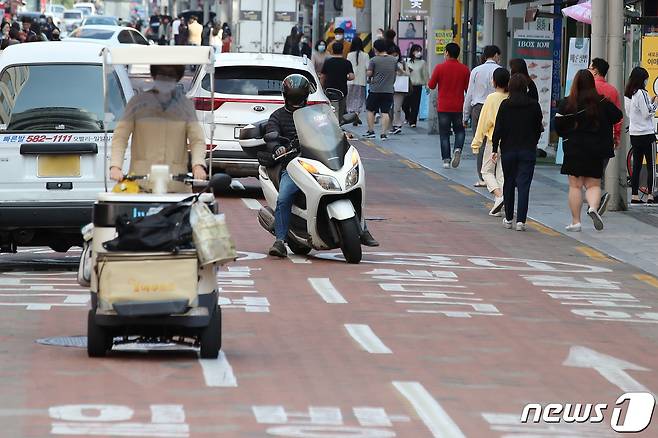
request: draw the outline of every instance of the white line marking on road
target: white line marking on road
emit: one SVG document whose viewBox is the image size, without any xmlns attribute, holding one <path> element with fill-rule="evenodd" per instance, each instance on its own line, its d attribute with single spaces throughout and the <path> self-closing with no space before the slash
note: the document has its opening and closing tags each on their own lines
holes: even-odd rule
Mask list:
<svg viewBox="0 0 658 438">
<path fill-rule="evenodd" d="M 220 351 L 217 359 L 198 359 L 201 365 L 206 385 L 210 387 L 237 387 L 238 384 L 232 368 L 228 361 L 224 352 Z"/>
<path fill-rule="evenodd" d="M 252 198 L 241 198 L 243 202 L 249 209 L 257 211 L 261 209 L 262 207 L 261 203 L 257 200 Z"/>
<path fill-rule="evenodd" d="M 332 304 L 343 304 L 348 303 L 347 301 L 334 286 L 331 282 L 329 278 L 309 278 L 308 280 L 311 285 L 314 289 L 327 303 Z"/>
<path fill-rule="evenodd" d="M 244 185 L 238 180 L 237 179 L 233 179 L 231 182 L 230 187 L 235 190 L 240 190 L 244 191 L 245 189 Z"/>
<path fill-rule="evenodd" d="M 295 264 L 312 264 L 311 260 L 310 260 L 305 256 L 299 255 L 292 253 L 288 252 L 288 259 Z"/>
<path fill-rule="evenodd" d="M 344 324 L 347 331 L 351 336 L 363 349 L 369 353 L 378 354 L 392 354 L 392 352 L 377 336 L 368 325 L 360 324 Z"/>
<path fill-rule="evenodd" d="M 419 382 L 409 382 L 395 381 L 391 384 L 409 401 L 419 416 L 431 432 L 435 438 L 465 438 L 464 434 L 441 406 Z"/>
<path fill-rule="evenodd" d="M 64 303 L 72 303 L 85 304 L 89 302 L 90 298 L 91 297 L 87 294 L 85 295 L 68 295 L 64 301 Z"/>
<path fill-rule="evenodd" d="M 567 358 L 563 363 L 564 366 L 584 368 L 592 368 L 608 381 L 625 392 L 652 392 L 627 373 L 625 370 L 642 371 L 650 371 L 649 369 L 618 358 L 613 357 L 582 346 L 572 346 Z"/>
<path fill-rule="evenodd" d="M 372 426 L 375 427 L 390 427 L 394 424 L 391 421 L 384 408 L 364 407 L 354 407 L 353 410 L 355 416 L 361 426 L 368 427 Z"/>
<path fill-rule="evenodd" d="M 182 405 L 151 405 L 151 422 L 154 423 L 170 424 L 171 423 L 185 423 L 185 413 Z"/>
</svg>

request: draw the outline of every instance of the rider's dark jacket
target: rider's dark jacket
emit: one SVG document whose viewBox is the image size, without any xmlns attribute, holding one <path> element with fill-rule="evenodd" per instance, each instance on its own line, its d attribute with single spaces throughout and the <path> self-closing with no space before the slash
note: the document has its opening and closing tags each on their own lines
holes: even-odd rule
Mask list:
<svg viewBox="0 0 658 438">
<path fill-rule="evenodd" d="M 266 133 L 277 132 L 280 137 L 284 137 L 291 141 L 289 144 L 284 144 L 280 142 L 276 143 L 268 144 L 269 152 L 273 153 L 279 146 L 284 146 L 289 150 L 298 146 L 297 137 L 297 133 L 293 117 L 293 113 L 284 107 L 282 107 L 273 112 L 268 121 L 266 128 Z M 275 165 L 280 165 L 283 170 L 286 166 L 297 154 L 293 153 L 277 161 Z"/>
</svg>

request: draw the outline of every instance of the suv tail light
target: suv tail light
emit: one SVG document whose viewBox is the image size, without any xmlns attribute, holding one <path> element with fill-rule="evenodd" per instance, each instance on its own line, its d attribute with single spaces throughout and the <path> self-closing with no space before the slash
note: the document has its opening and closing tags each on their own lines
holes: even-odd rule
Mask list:
<svg viewBox="0 0 658 438">
<path fill-rule="evenodd" d="M 193 99 L 194 103 L 195 109 L 201 111 L 211 111 L 216 110 L 226 101 L 224 100 L 215 98 L 213 103 L 213 99 L 209 98 L 201 97 L 196 97 Z"/>
<path fill-rule="evenodd" d="M 329 104 L 329 102 L 325 101 L 309 101 L 308 100 L 307 105 L 316 105 L 325 104 Z"/>
</svg>

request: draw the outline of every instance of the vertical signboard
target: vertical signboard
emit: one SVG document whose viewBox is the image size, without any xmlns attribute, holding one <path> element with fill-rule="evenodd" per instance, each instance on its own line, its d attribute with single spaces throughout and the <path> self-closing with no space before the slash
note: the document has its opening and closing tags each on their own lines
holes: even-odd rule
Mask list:
<svg viewBox="0 0 658 438">
<path fill-rule="evenodd" d="M 647 86 L 647 91 L 653 96 L 658 95 L 658 36 L 644 36 L 642 39 L 642 45 L 641 66 L 647 70 L 649 74 L 649 78 Z"/>
<path fill-rule="evenodd" d="M 553 56 L 553 33 L 549 31 L 516 30 L 514 36 L 513 57 L 525 59 L 531 79 L 535 82 L 539 95 L 539 102 L 542 109 L 543 117 L 544 131 L 539 139 L 538 147 L 545 150 L 547 148 L 549 140 L 549 127 L 551 104 Z"/>
<path fill-rule="evenodd" d="M 589 58 L 590 42 L 589 38 L 570 38 L 567 65 L 566 78 L 564 90 L 564 95 L 567 96 L 570 92 L 571 85 L 576 73 L 580 70 L 589 68 Z M 559 138 L 558 147 L 556 155 L 556 164 L 562 164 L 563 158 L 562 138 Z"/>
</svg>

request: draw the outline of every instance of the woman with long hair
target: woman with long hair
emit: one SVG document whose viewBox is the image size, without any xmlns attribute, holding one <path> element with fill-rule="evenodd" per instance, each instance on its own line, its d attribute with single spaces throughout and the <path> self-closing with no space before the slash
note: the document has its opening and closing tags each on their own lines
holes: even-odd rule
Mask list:
<svg viewBox="0 0 658 438">
<path fill-rule="evenodd" d="M 358 114 L 362 112 L 365 108 L 367 76 L 367 70 L 369 62 L 369 56 L 363 50 L 363 41 L 358 37 L 354 37 L 352 41 L 349 53 L 347 59 L 352 65 L 355 77 L 354 80 L 348 83 L 347 106 L 347 112 Z M 356 126 L 361 122 L 355 121 L 354 124 Z"/>
<path fill-rule="evenodd" d="M 539 101 L 538 91 L 536 85 L 530 76 L 528 70 L 527 65 L 524 59 L 520 58 L 511 59 L 509 63 L 511 75 L 517 74 L 521 74 L 525 77 L 527 84 L 527 92 L 529 96 L 537 101 Z"/>
<path fill-rule="evenodd" d="M 518 73 L 511 76 L 508 86 L 509 97 L 500 104 L 496 118 L 492 142 L 492 153 L 491 158 L 493 162 L 501 161 L 504 176 L 503 191 L 505 217 L 502 224 L 510 230 L 513 224 L 515 195 L 518 191 L 516 231 L 525 231 L 529 201 L 530 188 L 535 169 L 537 143 L 543 130 L 542 117 L 542 111 L 538 101 L 530 97 L 527 92 L 528 84 L 525 75 Z M 494 72 L 494 79 L 497 71 L 504 69 L 499 69 Z M 491 95 L 486 99 L 489 101 Z M 483 175 L 485 169 L 483 165 Z"/>
<path fill-rule="evenodd" d="M 301 35 L 298 31 L 297 26 L 293 26 L 291 30 L 290 34 L 286 39 L 284 43 L 283 54 L 286 55 L 300 56 L 300 45 Z"/>
<path fill-rule="evenodd" d="M 428 79 L 428 70 L 427 65 L 423 58 L 423 51 L 421 45 L 413 44 L 409 51 L 409 60 L 407 67 L 410 77 L 411 87 L 410 92 L 404 100 L 402 108 L 405 114 L 406 120 L 411 128 L 416 128 L 423 88 L 427 85 Z"/>
<path fill-rule="evenodd" d="M 613 126 L 622 119 L 623 114 L 613 103 L 597 92 L 593 75 L 587 69 L 576 72 L 569 96 L 559 103 L 555 121 L 556 132 L 563 138 L 564 158 L 561 173 L 567 175 L 569 180 L 569 205 L 572 215 L 571 224 L 566 227 L 567 231 L 576 232 L 581 231 L 580 215 L 583 203 L 582 188 L 586 190 L 585 195 L 589 205 L 588 214 L 597 230 L 602 230 L 604 225 L 598 212 L 601 196 L 601 182 L 604 160 L 614 157 Z"/>
<path fill-rule="evenodd" d="M 633 164 L 631 179 L 632 195 L 631 204 L 643 203 L 639 198 L 640 173 L 644 159 L 646 160 L 647 170 L 647 184 L 648 192 L 647 203 L 654 203 L 653 186 L 655 174 L 653 159 L 654 155 L 655 134 L 654 119 L 657 107 L 657 97 L 650 98 L 646 90 L 646 86 L 649 76 L 648 71 L 641 67 L 635 67 L 632 71 L 626 86 L 624 96 L 626 113 L 630 119 L 629 130 L 632 148 Z"/>
<path fill-rule="evenodd" d="M 327 45 L 325 40 L 320 40 L 315 43 L 314 50 L 311 59 L 318 76 L 322 70 L 326 56 L 326 49 Z"/>
<path fill-rule="evenodd" d="M 403 120 L 402 119 L 403 112 L 402 111 L 403 103 L 409 91 L 409 73 L 405 62 L 400 52 L 400 48 L 396 45 L 391 45 L 389 55 L 398 59 L 397 65 L 396 80 L 394 96 L 394 103 L 391 116 L 393 123 L 389 134 L 400 134 L 402 131 Z"/>
</svg>

